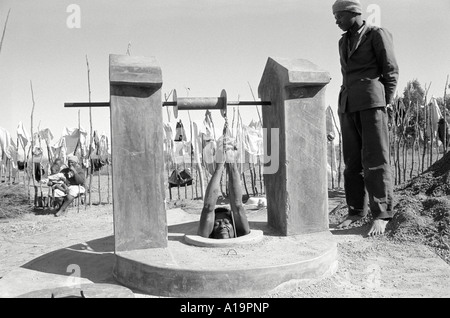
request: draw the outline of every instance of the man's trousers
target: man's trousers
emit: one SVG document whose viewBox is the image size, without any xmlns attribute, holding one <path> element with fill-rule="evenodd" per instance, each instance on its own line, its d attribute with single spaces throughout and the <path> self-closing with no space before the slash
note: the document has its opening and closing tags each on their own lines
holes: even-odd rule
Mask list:
<svg viewBox="0 0 450 318">
<path fill-rule="evenodd" d="M 367 213 L 367 203 L 374 219 L 388 219 L 393 217 L 393 194 L 392 173 L 389 161 L 390 154 L 388 124 L 388 115 L 385 107 L 380 107 L 361 111 L 349 113 L 339 113 L 343 144 L 343 156 L 345 165 L 344 176 L 344 186 L 347 204 L 349 209 L 349 215 L 356 215 L 365 216 Z"/>
</svg>

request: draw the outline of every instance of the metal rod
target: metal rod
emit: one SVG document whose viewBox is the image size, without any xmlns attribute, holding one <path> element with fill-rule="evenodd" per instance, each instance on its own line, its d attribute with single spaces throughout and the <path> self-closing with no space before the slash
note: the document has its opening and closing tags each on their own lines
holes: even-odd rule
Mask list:
<svg viewBox="0 0 450 318">
<path fill-rule="evenodd" d="M 64 107 L 110 107 L 110 103 L 108 102 L 74 102 L 70 103 L 64 103 Z"/>
<path fill-rule="evenodd" d="M 229 101 L 228 100 L 227 105 L 232 106 L 256 106 L 254 105 L 268 106 L 272 105 L 270 101 Z M 178 98 L 178 103 L 176 102 L 163 102 L 162 106 L 179 106 L 179 109 L 188 109 L 187 107 L 192 107 L 192 109 L 203 109 L 202 107 L 203 102 L 198 103 L 194 101 L 194 103 L 189 102 L 189 106 L 188 105 L 187 103 L 182 106 L 180 103 L 181 98 Z M 211 107 L 205 109 L 221 109 L 220 105 L 216 105 L 212 103 Z M 196 98 L 192 98 L 196 100 L 198 99 Z"/>
<path fill-rule="evenodd" d="M 253 106 L 257 105 L 266 106 L 270 106 L 272 102 L 268 101 L 228 101 L 228 103 L 227 104 L 231 106 Z"/>
<path fill-rule="evenodd" d="M 185 98 L 179 98 L 177 102 L 163 102 L 162 105 L 163 107 L 168 106 L 177 106 L 178 104 L 179 109 L 185 110 L 208 109 L 222 109 L 222 103 L 217 103 L 220 98 L 206 98 L 208 99 L 212 99 L 208 101 L 203 98 L 192 98 L 192 101 L 183 100 Z M 64 107 L 110 107 L 110 102 L 71 102 L 69 103 L 64 103 Z M 253 106 L 257 105 L 266 106 L 271 106 L 271 101 L 228 101 L 226 105 L 233 106 Z M 215 102 L 211 100 L 216 100 L 216 104 Z M 179 102 L 183 101 L 183 103 Z"/>
</svg>

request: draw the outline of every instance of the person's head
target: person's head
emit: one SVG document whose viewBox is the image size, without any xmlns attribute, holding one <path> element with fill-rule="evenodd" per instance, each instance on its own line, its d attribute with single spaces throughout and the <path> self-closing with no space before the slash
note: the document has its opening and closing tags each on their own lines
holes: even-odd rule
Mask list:
<svg viewBox="0 0 450 318">
<path fill-rule="evenodd" d="M 64 166 L 63 165 L 63 162 L 61 158 L 57 158 L 54 160 L 54 164 L 56 164 L 60 167 Z"/>
<path fill-rule="evenodd" d="M 234 238 L 235 234 L 232 220 L 231 211 L 225 208 L 215 208 L 215 220 L 213 229 L 211 237 L 217 239 L 221 239 Z"/>
<path fill-rule="evenodd" d="M 60 172 L 60 165 L 55 161 L 50 168 L 51 174 L 55 174 Z"/>
<path fill-rule="evenodd" d="M 348 31 L 355 23 L 361 21 L 362 7 L 359 0 L 336 0 L 332 7 L 333 14 L 336 20 L 338 27 L 344 31 Z"/>
<path fill-rule="evenodd" d="M 71 166 L 75 166 L 79 161 L 78 157 L 73 155 L 69 155 L 68 158 L 68 164 L 69 168 Z"/>
</svg>

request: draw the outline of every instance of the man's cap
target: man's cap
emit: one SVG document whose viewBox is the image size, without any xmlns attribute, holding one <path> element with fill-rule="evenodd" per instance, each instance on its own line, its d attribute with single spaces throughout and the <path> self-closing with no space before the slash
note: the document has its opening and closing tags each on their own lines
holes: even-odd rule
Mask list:
<svg viewBox="0 0 450 318">
<path fill-rule="evenodd" d="M 68 159 L 68 161 L 74 162 L 78 163 L 79 161 L 78 157 L 73 155 L 69 155 L 67 159 Z"/>
<path fill-rule="evenodd" d="M 336 0 L 336 1 L 332 6 L 333 14 L 340 11 L 347 11 L 362 14 L 362 6 L 359 0 Z"/>
</svg>

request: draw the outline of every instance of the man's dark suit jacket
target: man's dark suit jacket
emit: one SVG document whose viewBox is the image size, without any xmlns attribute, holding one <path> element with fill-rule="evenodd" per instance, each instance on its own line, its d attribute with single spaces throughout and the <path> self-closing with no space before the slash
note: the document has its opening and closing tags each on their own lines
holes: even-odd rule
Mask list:
<svg viewBox="0 0 450 318">
<path fill-rule="evenodd" d="M 347 49 L 349 32 L 344 33 L 339 42 L 339 48 L 342 76 L 343 74 L 343 82 L 339 96 L 339 104 L 338 111 L 342 113 L 359 111 L 372 108 L 385 106 L 393 101 L 398 79 L 398 67 L 394 53 L 392 35 L 385 29 L 365 24 L 356 46 L 348 53 Z"/>
</svg>

